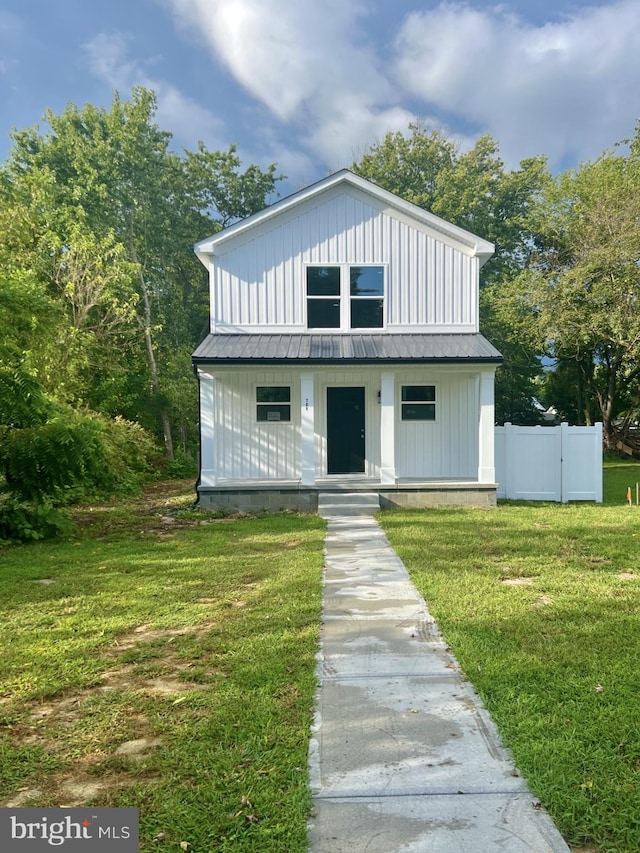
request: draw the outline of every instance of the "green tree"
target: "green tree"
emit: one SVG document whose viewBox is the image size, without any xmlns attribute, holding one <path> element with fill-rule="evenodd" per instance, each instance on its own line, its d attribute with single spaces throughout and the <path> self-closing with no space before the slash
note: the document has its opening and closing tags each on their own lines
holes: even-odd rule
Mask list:
<svg viewBox="0 0 640 853">
<path fill-rule="evenodd" d="M 124 414 L 160 431 L 169 459 L 174 454 L 173 423 L 184 403 L 187 386 L 196 397 L 187 354 L 207 329 L 208 291 L 204 272 L 192 253 L 192 244 L 235 218 L 263 208 L 276 183 L 275 165 L 263 172 L 254 165 L 244 171 L 232 145 L 228 152 L 210 152 L 201 144 L 195 153 L 178 154 L 170 149 L 171 135 L 159 129 L 155 122 L 156 101 L 153 92 L 136 87 L 127 102 L 116 94 L 110 109 L 70 105 L 59 115 L 47 112 L 45 132 L 36 127 L 14 133 L 11 155 L 0 173 L 0 205 L 14 212 L 7 242 L 7 255 L 18 255 L 64 313 L 65 321 L 59 326 L 56 344 L 64 358 L 37 365 L 47 389 L 74 405 L 87 404 L 111 415 Z"/>
<path fill-rule="evenodd" d="M 561 175 L 549 186 L 539 212 L 537 250 L 518 286 L 527 300 L 540 349 L 558 363 L 558 377 L 550 377 L 549 388 L 559 390 L 563 376 L 574 376 L 578 401 L 584 421 L 589 422 L 595 409 L 602 421 L 607 445 L 613 446 L 616 440 L 615 419 L 626 412 L 639 410 L 640 393 L 640 128 L 627 153 L 606 151 L 600 158 Z"/>
<path fill-rule="evenodd" d="M 532 217 L 542 190 L 549 178 L 545 159 L 541 157 L 524 160 L 516 171 L 506 171 L 496 142 L 488 136 L 481 137 L 470 151 L 461 152 L 456 144 L 439 131 L 429 131 L 420 124 L 409 126 L 409 134 L 390 133 L 351 167 L 354 171 L 410 201 L 455 224 L 481 236 L 495 244 L 497 253 L 481 270 L 480 322 L 482 331 L 503 353 L 505 361 L 496 376 L 496 416 L 499 421 L 509 420 L 520 423 L 534 422 L 537 416 L 533 403 L 536 389 L 535 381 L 542 370 L 535 349 L 519 333 L 521 309 L 510 310 L 511 294 L 507 284 L 525 267 L 533 242 Z"/>
</svg>

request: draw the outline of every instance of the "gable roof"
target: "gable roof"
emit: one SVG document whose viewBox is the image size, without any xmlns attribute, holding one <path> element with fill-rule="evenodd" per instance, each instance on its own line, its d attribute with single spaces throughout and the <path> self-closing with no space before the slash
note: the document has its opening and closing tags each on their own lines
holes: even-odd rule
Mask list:
<svg viewBox="0 0 640 853">
<path fill-rule="evenodd" d="M 274 364 L 282 365 L 347 363 L 360 365 L 384 362 L 389 364 L 414 363 L 448 364 L 457 363 L 500 363 L 503 356 L 480 334 L 413 334 L 409 333 L 357 334 L 259 334 L 217 333 L 208 335 L 194 353 L 192 359 L 195 364 L 237 365 Z"/>
<path fill-rule="evenodd" d="M 468 253 L 480 259 L 480 265 L 484 264 L 494 253 L 494 245 L 480 237 L 435 215 L 366 179 L 359 176 L 347 169 L 343 169 L 282 199 L 254 214 L 195 244 L 194 251 L 204 265 L 208 266 L 209 260 L 225 242 L 242 235 L 254 228 L 335 187 L 343 186 L 355 188 L 367 194 L 397 213 L 408 217 L 424 227 L 440 233 L 443 237 L 462 245 Z"/>
</svg>

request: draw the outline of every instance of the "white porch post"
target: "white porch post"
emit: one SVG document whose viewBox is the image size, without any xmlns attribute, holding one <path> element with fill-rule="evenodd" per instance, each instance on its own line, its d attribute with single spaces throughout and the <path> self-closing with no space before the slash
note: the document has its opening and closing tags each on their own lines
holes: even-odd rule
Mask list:
<svg viewBox="0 0 640 853">
<path fill-rule="evenodd" d="M 380 402 L 380 431 L 381 465 L 380 472 L 381 484 L 394 484 L 396 480 L 395 459 L 395 373 L 381 373 Z"/>
<path fill-rule="evenodd" d="M 487 371 L 480 372 L 479 383 L 479 427 L 478 446 L 479 450 L 478 461 L 478 483 L 495 483 L 495 466 L 494 445 L 495 439 L 494 388 L 494 371 Z"/>
<path fill-rule="evenodd" d="M 301 485 L 310 486 L 315 485 L 315 440 L 314 417 L 314 374 L 301 374 L 301 440 L 302 458 Z"/>
<path fill-rule="evenodd" d="M 198 374 L 200 390 L 200 486 L 216 486 L 215 425 L 215 377 L 198 369 Z"/>
</svg>

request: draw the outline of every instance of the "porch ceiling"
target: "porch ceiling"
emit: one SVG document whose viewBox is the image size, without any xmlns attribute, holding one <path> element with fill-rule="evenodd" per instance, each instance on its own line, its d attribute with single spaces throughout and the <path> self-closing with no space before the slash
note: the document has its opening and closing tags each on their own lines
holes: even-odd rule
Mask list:
<svg viewBox="0 0 640 853">
<path fill-rule="evenodd" d="M 308 364 L 369 364 L 378 362 L 397 363 L 501 363 L 502 355 L 480 334 L 283 334 L 224 334 L 209 334 L 192 355 L 194 364 L 246 364 L 250 363 L 279 364 L 303 363 Z"/>
</svg>

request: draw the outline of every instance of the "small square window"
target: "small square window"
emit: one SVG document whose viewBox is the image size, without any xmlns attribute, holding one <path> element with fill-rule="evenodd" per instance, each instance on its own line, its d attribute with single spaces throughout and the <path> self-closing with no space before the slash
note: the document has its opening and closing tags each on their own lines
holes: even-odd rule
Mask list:
<svg viewBox="0 0 640 853">
<path fill-rule="evenodd" d="M 291 408 L 290 404 L 291 396 L 289 386 L 257 386 L 256 391 L 257 415 L 257 421 L 262 422 L 289 422 L 291 419 Z"/>
<path fill-rule="evenodd" d="M 434 385 L 420 385 L 418 386 L 402 386 L 401 393 L 402 406 L 401 407 L 401 416 L 403 421 L 435 421 L 436 415 L 436 390 Z"/>
</svg>

